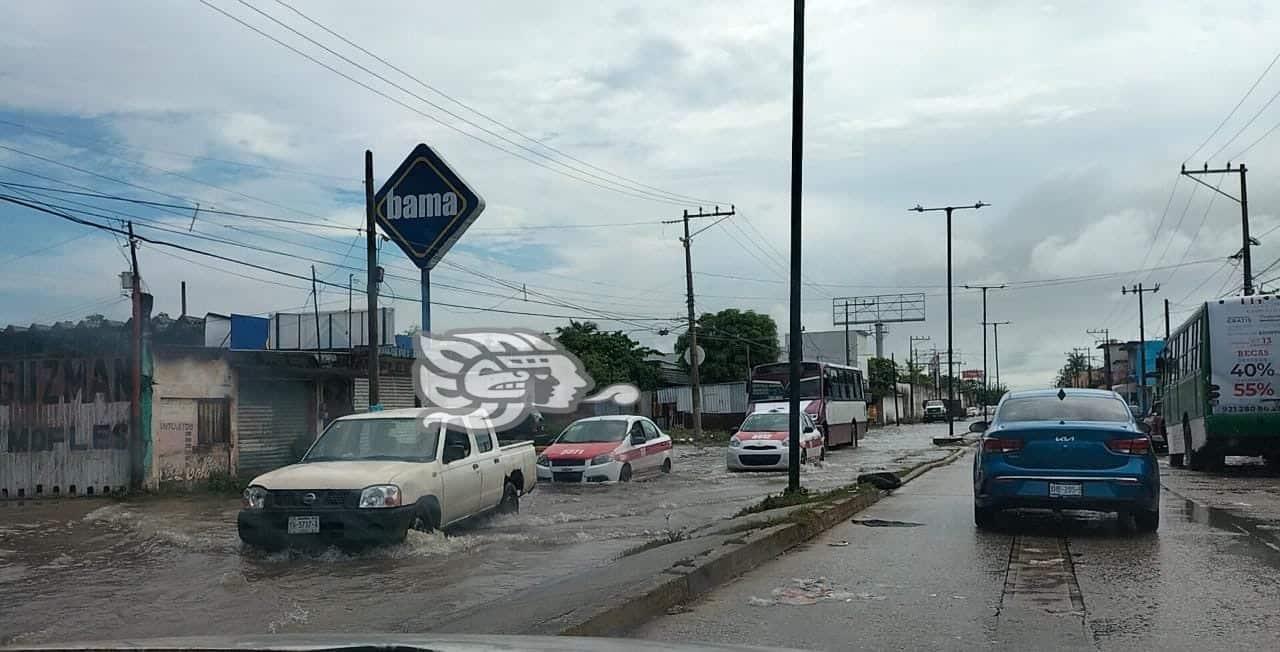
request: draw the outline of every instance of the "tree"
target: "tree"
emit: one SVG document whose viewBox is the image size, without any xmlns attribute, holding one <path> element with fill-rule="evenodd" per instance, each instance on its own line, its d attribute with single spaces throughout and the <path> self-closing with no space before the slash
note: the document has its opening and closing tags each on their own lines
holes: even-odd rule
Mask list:
<svg viewBox="0 0 1280 652">
<path fill-rule="evenodd" d="M 780 352 L 778 341 L 777 325 L 770 316 L 749 310 L 743 311 L 731 308 L 715 313 L 704 313 L 698 319 L 698 345 L 705 351 L 705 358 L 699 368 L 700 382 L 707 383 L 729 382 L 745 380 L 748 376 L 750 366 L 776 362 Z M 682 357 L 688 348 L 688 333 L 679 336 L 675 344 L 675 351 L 681 358 L 681 367 L 688 368 Z"/>
<path fill-rule="evenodd" d="M 616 383 L 633 383 L 643 391 L 658 387 L 659 375 L 657 366 L 644 359 L 657 351 L 643 346 L 620 331 L 610 332 L 600 330 L 596 323 L 571 321 L 569 326 L 556 328 L 555 339 L 566 349 L 579 358 L 594 381 L 597 389 Z"/>
<path fill-rule="evenodd" d="M 872 357 L 867 360 L 868 380 L 872 396 L 878 398 L 892 396 L 894 388 L 898 379 L 898 371 L 893 361 L 887 358 L 878 358 Z"/>
<path fill-rule="evenodd" d="M 1073 387 L 1080 374 L 1087 372 L 1090 366 L 1087 357 L 1083 354 L 1075 352 L 1067 353 L 1067 362 L 1060 370 L 1055 380 L 1055 387 Z"/>
</svg>

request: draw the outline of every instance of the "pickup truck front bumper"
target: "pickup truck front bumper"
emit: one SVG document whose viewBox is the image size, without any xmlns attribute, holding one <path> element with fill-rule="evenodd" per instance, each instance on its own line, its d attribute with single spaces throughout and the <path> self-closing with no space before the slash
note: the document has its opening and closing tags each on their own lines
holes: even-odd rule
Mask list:
<svg viewBox="0 0 1280 652">
<path fill-rule="evenodd" d="M 269 549 L 337 545 L 348 545 L 352 546 L 397 543 L 403 540 L 416 515 L 416 506 L 411 505 L 394 508 L 305 510 L 301 509 L 241 509 L 237 521 L 239 536 L 246 544 Z M 319 532 L 312 534 L 288 534 L 289 517 L 314 516 L 319 519 Z"/>
</svg>

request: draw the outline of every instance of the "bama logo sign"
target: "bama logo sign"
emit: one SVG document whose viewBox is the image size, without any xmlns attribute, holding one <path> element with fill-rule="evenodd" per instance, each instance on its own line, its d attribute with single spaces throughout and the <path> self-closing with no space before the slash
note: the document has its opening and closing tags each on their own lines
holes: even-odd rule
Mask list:
<svg viewBox="0 0 1280 652">
<path fill-rule="evenodd" d="M 435 151 L 425 144 L 418 144 L 374 196 L 374 217 L 382 231 L 401 248 L 418 268 L 431 269 L 484 210 L 485 202 Z"/>
</svg>

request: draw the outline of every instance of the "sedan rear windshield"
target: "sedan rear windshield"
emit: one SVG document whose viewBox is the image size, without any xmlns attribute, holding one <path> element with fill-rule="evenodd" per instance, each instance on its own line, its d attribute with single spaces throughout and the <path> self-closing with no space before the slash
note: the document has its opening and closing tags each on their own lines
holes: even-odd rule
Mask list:
<svg viewBox="0 0 1280 652">
<path fill-rule="evenodd" d="M 573 423 L 565 429 L 555 443 L 593 443 L 621 441 L 626 433 L 627 422 L 623 420 L 596 420 L 594 421 L 581 421 Z"/>
<path fill-rule="evenodd" d="M 1000 406 L 995 418 L 999 421 L 1007 422 L 1016 421 L 1076 421 L 1125 422 L 1131 419 L 1130 411 L 1123 401 L 1107 397 L 1077 396 L 1068 395 L 1061 400 L 1056 396 L 1040 396 L 1010 399 Z"/>
</svg>

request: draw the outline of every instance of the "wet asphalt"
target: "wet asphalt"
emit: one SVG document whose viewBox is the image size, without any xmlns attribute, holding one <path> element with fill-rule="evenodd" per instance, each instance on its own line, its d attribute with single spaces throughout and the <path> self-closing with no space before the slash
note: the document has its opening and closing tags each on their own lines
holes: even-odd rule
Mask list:
<svg viewBox="0 0 1280 652">
<path fill-rule="evenodd" d="M 1092 513 L 1023 515 L 1003 519 L 997 532 L 976 531 L 972 520 L 971 453 L 949 466 L 930 472 L 841 526 L 687 605 L 687 611 L 662 617 L 633 632 L 634 637 L 668 641 L 709 641 L 822 650 L 1156 650 L 1275 649 L 1275 632 L 1280 631 L 1280 542 L 1273 511 L 1247 515 L 1242 494 L 1255 501 L 1276 500 L 1280 480 L 1239 470 L 1219 478 L 1168 469 L 1163 495 L 1160 532 L 1139 535 L 1128 522 Z"/>
<path fill-rule="evenodd" d="M 444 534 L 411 532 L 406 543 L 352 553 L 339 551 L 265 553 L 241 545 L 235 530 L 237 499 L 214 497 L 147 497 L 127 500 L 87 499 L 0 502 L 0 644 L 228 634 L 431 631 L 470 615 L 496 598 L 593 567 L 606 566 L 628 549 L 679 530 L 695 528 L 731 515 L 786 485 L 785 473 L 731 473 L 725 470 L 723 449 L 677 446 L 673 473 L 622 484 L 571 486 L 543 484 L 523 500 L 520 514 L 477 521 Z M 859 448 L 833 451 L 824 464 L 803 469 L 802 484 L 817 490 L 851 483 L 860 472 L 903 469 L 943 457 L 951 451 L 933 446 L 931 438 L 946 434 L 945 424 L 880 428 L 872 431 Z"/>
</svg>

